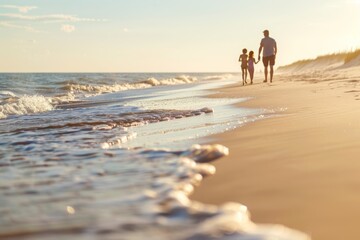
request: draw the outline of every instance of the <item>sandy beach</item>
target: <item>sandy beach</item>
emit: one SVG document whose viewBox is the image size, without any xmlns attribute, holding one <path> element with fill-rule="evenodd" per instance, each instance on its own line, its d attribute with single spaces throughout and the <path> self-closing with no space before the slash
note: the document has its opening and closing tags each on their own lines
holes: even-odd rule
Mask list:
<svg viewBox="0 0 360 240">
<path fill-rule="evenodd" d="M 358 190 L 360 186 L 360 163 L 359 159 L 360 151 L 360 67 L 354 67 L 329 71 L 321 71 L 297 74 L 283 74 L 276 72 L 273 84 L 262 83 L 263 76 L 257 76 L 254 85 L 243 86 L 239 83 L 219 90 L 211 97 L 254 97 L 250 100 L 242 103 L 238 107 L 262 108 L 279 110 L 279 116 L 258 121 L 211 138 L 210 142 L 219 143 L 229 147 L 230 155 L 214 164 L 217 170 L 215 175 L 206 179 L 195 191 L 191 199 L 212 204 L 220 204 L 231 201 L 242 203 L 248 207 L 252 215 L 252 220 L 257 223 L 278 223 L 304 232 L 316 240 L 360 239 L 359 219 L 360 213 L 360 194 Z"/>
</svg>

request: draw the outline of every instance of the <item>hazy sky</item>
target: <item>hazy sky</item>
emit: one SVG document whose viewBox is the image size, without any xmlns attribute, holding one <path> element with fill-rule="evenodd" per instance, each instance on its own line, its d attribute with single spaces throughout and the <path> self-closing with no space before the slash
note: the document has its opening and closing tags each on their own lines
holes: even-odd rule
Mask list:
<svg viewBox="0 0 360 240">
<path fill-rule="evenodd" d="M 347 50 L 360 47 L 360 0 L 216 0 L 21 0 L 0 0 L 0 72 L 61 72 L 65 71 L 78 72 L 168 72 L 239 71 L 238 56 L 244 47 L 257 53 L 263 30 L 269 28 L 271 37 L 275 38 L 278 44 L 277 67 L 301 59 L 311 58 L 324 54 Z M 260 70 L 261 65 L 255 67 Z"/>
</svg>

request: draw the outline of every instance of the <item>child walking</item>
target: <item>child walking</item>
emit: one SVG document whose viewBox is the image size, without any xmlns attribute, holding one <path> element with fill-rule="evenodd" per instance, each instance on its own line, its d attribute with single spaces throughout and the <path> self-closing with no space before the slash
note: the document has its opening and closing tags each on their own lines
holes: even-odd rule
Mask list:
<svg viewBox="0 0 360 240">
<path fill-rule="evenodd" d="M 254 56 L 253 57 L 254 53 L 255 52 L 251 51 L 249 52 L 248 65 L 248 69 L 250 76 L 250 80 L 251 80 L 250 84 L 253 84 L 254 70 L 254 64 L 256 64 L 260 61 L 258 60 L 256 63 Z"/>
<path fill-rule="evenodd" d="M 248 55 L 245 53 L 247 53 L 247 49 L 245 47 L 242 51 L 242 53 L 239 58 L 239 62 L 241 62 L 241 65 L 243 85 L 246 83 L 247 83 L 247 77 L 248 61 Z"/>
</svg>

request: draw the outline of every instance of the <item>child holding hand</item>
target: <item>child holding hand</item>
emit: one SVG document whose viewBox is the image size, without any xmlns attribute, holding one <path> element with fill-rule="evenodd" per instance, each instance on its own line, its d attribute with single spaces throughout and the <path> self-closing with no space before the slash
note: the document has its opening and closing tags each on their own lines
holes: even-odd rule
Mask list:
<svg viewBox="0 0 360 240">
<path fill-rule="evenodd" d="M 255 59 L 253 55 L 254 55 L 254 52 L 252 51 L 249 52 L 248 64 L 247 68 L 249 72 L 250 76 L 250 80 L 251 80 L 250 84 L 253 84 L 254 70 L 254 64 L 256 64 L 260 61 L 255 61 Z"/>
</svg>

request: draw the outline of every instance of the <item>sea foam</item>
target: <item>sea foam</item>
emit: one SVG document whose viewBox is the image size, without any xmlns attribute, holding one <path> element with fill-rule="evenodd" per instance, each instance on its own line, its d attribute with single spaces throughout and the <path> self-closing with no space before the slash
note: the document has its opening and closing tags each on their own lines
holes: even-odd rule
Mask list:
<svg viewBox="0 0 360 240">
<path fill-rule="evenodd" d="M 189 199 L 189 195 L 194 191 L 194 186 L 199 184 L 204 177 L 215 173 L 214 167 L 207 163 L 230 154 L 225 146 L 216 145 L 196 145 L 185 151 L 146 149 L 133 150 L 134 155 L 126 157 L 117 151 L 87 150 L 74 148 L 75 152 L 53 158 L 46 157 L 43 161 L 37 161 L 36 165 L 25 158 L 16 175 L 8 177 L 17 181 L 15 185 L 9 180 L 2 182 L 0 190 L 14 211 L 3 211 L 3 216 L 0 220 L 0 237 L 23 237 L 31 239 L 68 238 L 94 238 L 117 239 L 144 239 L 147 235 L 151 239 L 163 240 L 167 239 L 182 240 L 210 240 L 214 239 L 235 240 L 306 240 L 310 238 L 302 233 L 282 226 L 258 224 L 251 221 L 250 214 L 247 207 L 238 203 L 229 203 L 219 206 L 203 204 Z M 36 171 L 29 184 L 27 175 Z M 48 196 L 46 200 L 40 196 Z M 79 156 L 82 160 L 79 166 Z M 35 219 L 32 214 L 38 215 Z M 0 175 L 5 175 L 4 170 Z M 107 161 L 103 160 L 107 155 Z"/>
<path fill-rule="evenodd" d="M 230 78 L 234 76 L 231 74 L 223 74 L 221 75 L 213 75 L 205 77 L 204 80 L 225 80 Z"/>
<path fill-rule="evenodd" d="M 0 91 L 0 98 L 9 97 L 15 97 L 16 95 L 16 94 L 10 91 Z"/>
<path fill-rule="evenodd" d="M 26 95 L 19 98 L 12 98 L 11 101 L 7 101 L 3 102 L 0 106 L 0 118 L 5 118 L 10 115 L 23 115 L 32 113 L 36 113 L 49 111 L 54 109 L 53 105 L 52 105 L 48 99 L 43 96 L 33 95 L 35 96 L 28 96 Z"/>
<path fill-rule="evenodd" d="M 96 95 L 104 93 L 109 93 L 128 90 L 136 89 L 149 88 L 154 86 L 165 85 L 174 85 L 191 83 L 197 81 L 197 77 L 183 76 L 173 78 L 163 79 L 159 80 L 155 78 L 149 78 L 143 81 L 132 83 L 125 83 L 109 85 L 101 85 L 79 84 L 68 84 L 63 88 L 71 92 L 82 92 L 89 93 L 93 95 Z"/>
<path fill-rule="evenodd" d="M 158 79 L 151 77 L 144 81 L 140 81 L 132 83 L 125 83 L 109 85 L 102 85 L 80 84 L 70 83 L 61 88 L 66 92 L 63 94 L 46 97 L 39 95 L 26 95 L 19 97 L 11 91 L 0 91 L 0 119 L 6 118 L 11 115 L 23 115 L 54 110 L 57 105 L 77 101 L 81 99 L 106 93 L 110 93 L 129 90 L 149 88 L 151 87 L 163 85 L 175 85 L 192 83 L 198 80 L 196 77 L 183 75 L 173 78 Z"/>
</svg>

